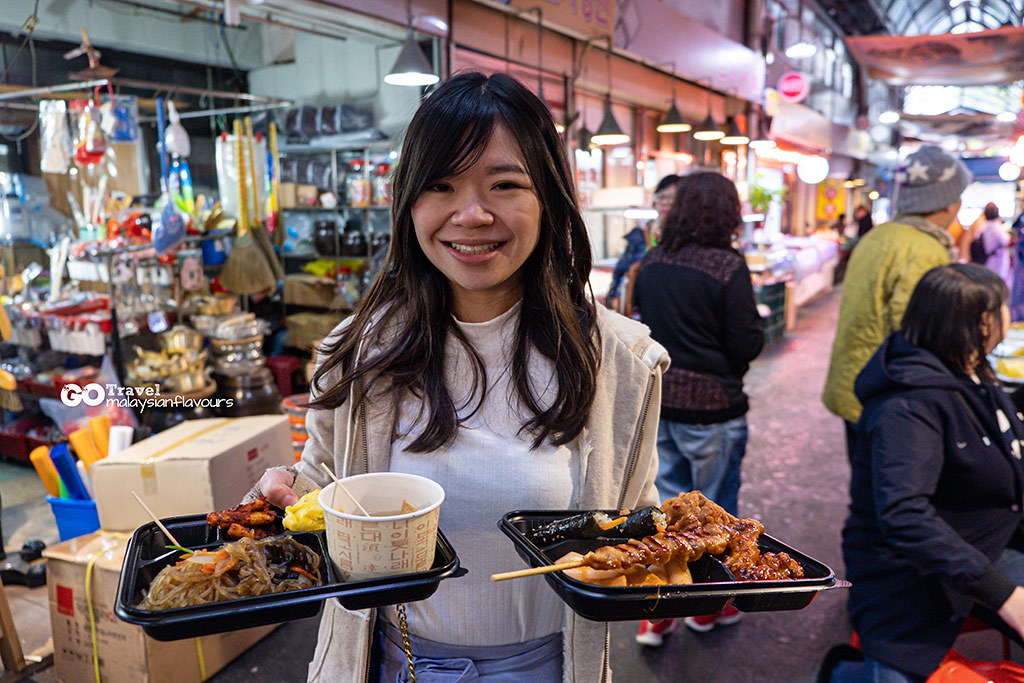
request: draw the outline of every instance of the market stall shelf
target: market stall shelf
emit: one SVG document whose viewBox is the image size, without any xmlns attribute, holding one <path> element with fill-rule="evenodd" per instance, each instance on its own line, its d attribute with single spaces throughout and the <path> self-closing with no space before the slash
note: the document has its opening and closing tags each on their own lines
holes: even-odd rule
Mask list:
<svg viewBox="0 0 1024 683">
<path fill-rule="evenodd" d="M 598 621 L 624 621 L 683 617 L 718 613 L 730 604 L 743 612 L 798 610 L 808 606 L 819 591 L 850 586 L 848 582 L 838 579 L 828 566 L 786 545 L 763 533 L 757 542 L 762 551 L 786 552 L 802 566 L 805 578 L 776 581 L 737 581 L 724 565 L 712 557 L 704 556 L 689 565 L 694 583 L 679 585 L 613 587 L 585 583 L 569 577 L 560 571 L 546 574 L 545 579 L 558 596 L 581 617 Z M 509 512 L 498 522 L 499 529 L 512 540 L 520 557 L 531 567 L 541 567 L 554 564 L 558 558 L 573 551 L 585 554 L 600 547 L 621 542 L 622 538 L 571 539 L 540 548 L 527 537 L 530 532 L 543 525 L 578 514 L 571 510 L 526 510 Z M 617 511 L 604 511 L 614 517 Z"/>
<path fill-rule="evenodd" d="M 441 580 L 458 577 L 466 574 L 453 547 L 439 530 L 433 567 L 428 571 L 361 581 L 341 582 L 329 556 L 322 532 L 303 532 L 288 534 L 311 549 L 320 557 L 321 585 L 311 588 L 182 608 L 155 611 L 139 609 L 138 604 L 160 570 L 178 560 L 180 551 L 167 548 L 167 539 L 154 522 L 136 528 L 128 545 L 118 588 L 115 612 L 123 621 L 141 626 L 148 635 L 157 640 L 176 640 L 310 617 L 318 613 L 324 600 L 335 598 L 347 609 L 355 610 L 426 599 L 435 592 Z M 192 515 L 162 520 L 170 532 L 186 547 L 192 549 L 207 549 L 231 540 L 221 536 L 219 529 L 208 526 L 206 515 Z"/>
</svg>

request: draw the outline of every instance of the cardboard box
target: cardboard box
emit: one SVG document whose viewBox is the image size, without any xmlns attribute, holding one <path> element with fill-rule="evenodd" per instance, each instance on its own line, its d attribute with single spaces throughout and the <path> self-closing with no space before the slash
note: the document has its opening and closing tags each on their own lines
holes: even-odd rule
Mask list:
<svg viewBox="0 0 1024 683">
<path fill-rule="evenodd" d="M 293 182 L 281 182 L 278 189 L 279 197 L 279 208 L 294 208 L 298 206 L 297 201 L 297 184 Z"/>
<path fill-rule="evenodd" d="M 92 466 L 91 473 L 101 528 L 107 531 L 130 531 L 149 520 L 148 516 L 128 493 L 135 490 L 159 518 L 204 513 L 236 506 L 268 467 L 294 464 L 288 419 L 283 415 L 263 415 L 238 418 L 216 418 L 187 421 L 135 444 L 126 450 L 97 462 Z"/>
<path fill-rule="evenodd" d="M 284 281 L 283 295 L 285 304 L 302 305 L 324 307 L 330 307 L 335 304 L 338 286 L 336 282 L 329 278 L 304 273 L 286 275 Z"/>
<path fill-rule="evenodd" d="M 319 190 L 315 185 L 305 184 L 299 184 L 296 188 L 296 198 L 297 206 L 316 206 L 319 195 Z"/>
<path fill-rule="evenodd" d="M 44 554 L 48 559 L 47 584 L 53 640 L 56 680 L 76 683 L 95 680 L 93 664 L 93 644 L 85 584 L 90 559 L 99 556 L 91 571 L 91 590 L 96 630 L 96 644 L 101 680 L 123 683 L 201 682 L 199 654 L 201 648 L 203 671 L 207 679 L 276 628 L 272 625 L 198 638 L 167 642 L 156 641 L 146 636 L 141 627 L 121 621 L 114 613 L 118 580 L 128 539 L 120 535 L 96 532 L 46 548 Z"/>
</svg>

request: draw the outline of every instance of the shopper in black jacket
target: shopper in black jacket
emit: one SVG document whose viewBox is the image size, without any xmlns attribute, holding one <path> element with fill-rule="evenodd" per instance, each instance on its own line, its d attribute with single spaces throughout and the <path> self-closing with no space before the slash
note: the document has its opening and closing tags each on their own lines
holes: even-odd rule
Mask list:
<svg viewBox="0 0 1024 683">
<path fill-rule="evenodd" d="M 853 583 L 849 603 L 850 618 L 860 637 L 869 672 L 861 680 L 923 681 L 938 665 L 961 629 L 964 618 L 976 605 L 996 613 L 1019 633 L 1024 631 L 1024 563 L 1021 504 L 1024 487 L 1020 439 L 1024 439 L 1024 427 L 984 358 L 998 344 L 1009 324 L 1006 286 L 997 275 L 977 265 L 953 264 L 928 270 L 913 292 L 899 331 L 888 337 L 858 377 L 854 390 L 865 407 L 858 426 L 852 473 L 850 514 L 843 533 L 843 548 L 848 577 Z M 871 678 L 879 671 L 904 678 Z"/>
<path fill-rule="evenodd" d="M 750 273 L 743 256 L 731 247 L 732 236 L 741 224 L 740 202 L 734 184 L 716 172 L 687 175 L 678 183 L 675 201 L 665 220 L 659 245 L 647 253 L 641 262 L 633 292 L 633 306 L 656 340 L 668 350 L 672 365 L 664 375 L 658 439 L 659 467 L 656 484 L 662 499 L 697 489 L 732 513 L 737 513 L 741 463 L 747 440 L 747 397 L 743 390 L 743 377 L 750 363 L 763 349 L 764 336 L 752 289 Z M 688 618 L 686 622 L 693 630 L 703 631 L 739 620 L 739 613 L 730 606 L 724 614 Z M 637 641 L 650 645 L 661 643 L 646 632 L 644 622 Z"/>
</svg>

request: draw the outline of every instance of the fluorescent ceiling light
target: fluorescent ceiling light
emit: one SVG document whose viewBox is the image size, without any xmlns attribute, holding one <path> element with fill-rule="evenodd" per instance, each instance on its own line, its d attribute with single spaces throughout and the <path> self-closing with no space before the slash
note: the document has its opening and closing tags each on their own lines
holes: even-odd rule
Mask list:
<svg viewBox="0 0 1024 683">
<path fill-rule="evenodd" d="M 1017 180 L 1021 174 L 1021 167 L 1020 167 L 1008 161 L 999 166 L 998 173 L 1000 178 L 1005 181 L 1009 182 Z"/>
<path fill-rule="evenodd" d="M 997 115 L 997 120 L 1001 122 L 1008 123 L 1012 123 L 1017 119 L 1017 115 L 1013 113 L 1008 111 L 1004 111 Z"/>
<path fill-rule="evenodd" d="M 761 213 L 754 213 L 752 214 L 747 214 L 742 216 L 742 221 L 746 223 L 763 221 L 765 219 L 765 215 Z"/>
<path fill-rule="evenodd" d="M 658 211 L 654 209 L 634 208 L 624 209 L 623 216 L 628 219 L 649 220 L 655 220 L 658 216 Z"/>
<path fill-rule="evenodd" d="M 763 138 L 761 139 L 757 139 L 751 140 L 748 144 L 749 147 L 753 149 L 764 149 L 773 148 L 777 146 L 776 141 L 769 139 Z"/>
<path fill-rule="evenodd" d="M 816 46 L 814 44 L 804 40 L 802 40 L 786 48 L 785 54 L 788 58 L 793 59 L 809 58 L 815 55 L 817 50 Z"/>
<path fill-rule="evenodd" d="M 881 113 L 878 118 L 879 122 L 886 124 L 894 124 L 900 120 L 900 114 L 893 110 L 888 110 Z"/>
</svg>

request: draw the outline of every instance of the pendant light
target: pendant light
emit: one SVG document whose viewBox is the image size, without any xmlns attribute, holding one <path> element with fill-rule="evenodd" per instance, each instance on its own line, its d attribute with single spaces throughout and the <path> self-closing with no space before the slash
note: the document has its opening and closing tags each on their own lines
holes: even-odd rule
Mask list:
<svg viewBox="0 0 1024 683">
<path fill-rule="evenodd" d="M 720 144 L 727 145 L 744 145 L 749 143 L 749 137 L 743 134 L 739 127 L 735 117 L 728 117 L 726 127 L 725 136 L 720 139 Z"/>
<path fill-rule="evenodd" d="M 721 130 L 714 120 L 712 114 L 711 92 L 709 87 L 708 92 L 708 114 L 704 121 L 693 134 L 693 138 L 702 141 L 710 141 L 719 140 L 725 136 L 725 132 Z"/>
<path fill-rule="evenodd" d="M 586 152 L 589 154 L 591 150 L 593 133 L 588 128 L 586 124 L 586 104 L 582 102 L 581 96 L 581 125 L 576 134 L 577 148 L 580 151 Z"/>
<path fill-rule="evenodd" d="M 656 126 L 656 130 L 660 133 L 672 133 L 685 132 L 691 130 L 692 126 L 688 123 L 684 121 L 676 105 L 676 87 L 675 64 L 673 61 L 672 66 L 672 75 L 671 86 L 672 90 L 671 105 L 663 120 Z"/>
<path fill-rule="evenodd" d="M 433 71 L 432 67 L 414 37 L 411 0 L 407 1 L 407 11 L 408 29 L 406 38 L 398 57 L 389 73 L 384 78 L 384 82 L 391 85 L 410 86 L 424 86 L 436 84 L 440 79 Z"/>
<path fill-rule="evenodd" d="M 597 132 L 591 138 L 593 144 L 601 146 L 623 145 L 630 141 L 630 136 L 624 133 L 615 118 L 612 110 L 611 97 L 611 69 L 610 65 L 612 45 L 612 37 L 608 36 L 608 50 L 606 54 L 606 64 L 608 87 L 602 120 Z"/>
</svg>

